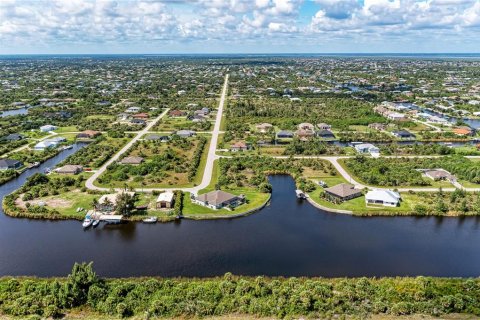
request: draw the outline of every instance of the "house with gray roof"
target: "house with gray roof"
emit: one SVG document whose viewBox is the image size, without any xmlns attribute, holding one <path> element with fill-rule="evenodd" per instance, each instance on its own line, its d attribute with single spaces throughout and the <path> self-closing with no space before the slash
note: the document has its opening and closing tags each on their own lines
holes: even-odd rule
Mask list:
<svg viewBox="0 0 480 320">
<path fill-rule="evenodd" d="M 216 190 L 198 196 L 192 199 L 192 202 L 215 210 L 223 208 L 228 206 L 235 207 L 240 205 L 245 202 L 245 198 L 243 195 L 237 196 L 221 190 Z"/>
</svg>

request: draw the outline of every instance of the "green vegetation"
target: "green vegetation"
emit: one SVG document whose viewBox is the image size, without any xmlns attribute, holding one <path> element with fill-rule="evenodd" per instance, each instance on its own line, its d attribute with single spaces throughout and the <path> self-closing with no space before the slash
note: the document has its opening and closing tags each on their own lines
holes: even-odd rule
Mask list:
<svg viewBox="0 0 480 320">
<path fill-rule="evenodd" d="M 466 158 L 459 156 L 452 156 L 433 158 L 370 158 L 362 156 L 358 156 L 354 158 L 345 159 L 344 163 L 351 172 L 362 181 L 369 185 L 380 186 L 429 186 L 437 183 L 423 177 L 421 173 L 415 169 L 435 169 L 440 168 L 448 171 L 459 178 L 474 183 L 480 183 L 480 166 Z"/>
<path fill-rule="evenodd" d="M 30 315 L 59 318 L 75 309 L 81 308 L 86 313 L 124 318 L 139 316 L 150 318 L 185 318 L 242 314 L 250 316 L 284 318 L 334 318 L 348 316 L 359 318 L 367 318 L 373 315 L 390 316 L 420 315 L 439 316 L 456 313 L 474 316 L 480 316 L 480 281 L 476 279 L 433 278 L 429 277 L 405 278 L 356 278 L 348 279 L 243 277 L 227 273 L 222 277 L 203 279 L 171 279 L 149 278 L 125 279 L 104 279 L 97 276 L 90 264 L 75 264 L 68 278 L 54 278 L 48 279 L 4 277 L 0 279 L 0 313 L 23 318 Z"/>
</svg>

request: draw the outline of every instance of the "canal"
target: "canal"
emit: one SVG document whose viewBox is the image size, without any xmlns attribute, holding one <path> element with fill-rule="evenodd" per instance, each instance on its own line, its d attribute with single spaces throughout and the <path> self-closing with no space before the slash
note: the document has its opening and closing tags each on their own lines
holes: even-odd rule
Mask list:
<svg viewBox="0 0 480 320">
<path fill-rule="evenodd" d="M 45 221 L 11 218 L 1 213 L 0 218 L 0 275 L 19 275 L 60 276 L 68 274 L 74 262 L 94 261 L 95 268 L 100 275 L 114 277 L 137 276 L 216 276 L 228 272 L 245 275 L 294 276 L 411 276 L 420 275 L 443 276 L 478 276 L 480 268 L 480 254 L 478 248 L 480 241 L 480 218 L 432 218 L 394 217 L 361 218 L 324 212 L 296 199 L 294 182 L 289 176 L 275 176 L 270 178 L 273 186 L 271 205 L 251 216 L 229 220 L 194 221 L 185 219 L 178 222 L 150 225 L 135 223 L 112 226 L 105 225 L 84 231 L 79 221 Z M 1 187 L 2 197 L 22 184 L 26 175 Z M 32 171 L 40 171 L 47 166 L 52 166 L 76 149 L 67 151 Z"/>
</svg>

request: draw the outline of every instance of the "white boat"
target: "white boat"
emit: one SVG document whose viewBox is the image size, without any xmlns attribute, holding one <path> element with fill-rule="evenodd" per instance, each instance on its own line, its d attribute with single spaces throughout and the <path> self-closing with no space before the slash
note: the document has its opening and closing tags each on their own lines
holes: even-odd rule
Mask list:
<svg viewBox="0 0 480 320">
<path fill-rule="evenodd" d="M 149 217 L 142 220 L 145 223 L 156 223 L 158 220 L 158 218 L 153 216 L 151 217 Z"/>
<path fill-rule="evenodd" d="M 299 189 L 295 190 L 296 195 L 298 199 L 306 199 L 306 197 L 305 193 L 301 190 L 297 190 Z"/>
<path fill-rule="evenodd" d="M 93 220 L 92 226 L 94 227 L 98 226 L 98 225 L 100 222 L 100 220 Z"/>
<path fill-rule="evenodd" d="M 66 145 L 68 146 L 64 146 L 63 149 L 64 150 L 72 149 L 74 147 L 71 145 Z"/>
<path fill-rule="evenodd" d="M 86 217 L 83 222 L 82 225 L 83 228 L 87 228 L 91 226 L 93 224 L 93 220 L 91 218 L 87 217 Z"/>
</svg>

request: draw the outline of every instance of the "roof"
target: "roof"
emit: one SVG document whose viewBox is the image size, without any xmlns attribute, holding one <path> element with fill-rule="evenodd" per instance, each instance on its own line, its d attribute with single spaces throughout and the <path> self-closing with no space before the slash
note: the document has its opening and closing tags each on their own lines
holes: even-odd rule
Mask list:
<svg viewBox="0 0 480 320">
<path fill-rule="evenodd" d="M 157 202 L 172 202 L 174 197 L 174 193 L 170 191 L 165 192 L 161 193 L 160 193 L 157 199 Z"/>
<path fill-rule="evenodd" d="M 0 159 L 0 167 L 8 167 L 17 165 L 20 161 L 12 159 L 8 159 L 9 158 L 5 159 Z"/>
<path fill-rule="evenodd" d="M 467 135 L 472 134 L 472 130 L 471 129 L 463 128 L 456 128 L 452 130 L 454 133 L 462 135 Z"/>
<path fill-rule="evenodd" d="M 365 197 L 367 201 L 370 200 L 375 200 L 379 201 L 395 203 L 399 201 L 401 197 L 399 193 L 388 189 L 374 189 L 376 190 L 369 191 L 366 195 Z"/>
<path fill-rule="evenodd" d="M 126 157 L 121 160 L 121 163 L 126 164 L 139 164 L 143 162 L 145 160 L 141 157 L 131 156 L 127 157 Z"/>
<path fill-rule="evenodd" d="M 217 191 L 212 191 L 202 195 L 199 195 L 196 199 L 199 201 L 203 202 L 207 202 L 210 204 L 217 206 L 234 199 L 238 197 L 238 196 L 225 192 L 221 190 L 215 190 Z"/>
<path fill-rule="evenodd" d="M 286 135 L 293 136 L 293 132 L 285 130 L 282 130 L 278 132 L 277 135 L 277 136 L 280 135 Z"/>
<path fill-rule="evenodd" d="M 406 130 L 396 130 L 398 131 L 393 131 L 393 133 L 397 135 L 408 136 L 413 136 L 415 135 Z"/>
<path fill-rule="evenodd" d="M 245 142 L 240 141 L 235 143 L 230 147 L 235 148 L 247 148 L 247 146 Z"/>
<path fill-rule="evenodd" d="M 83 170 L 83 167 L 80 165 L 66 165 L 62 167 L 61 167 L 56 170 L 58 172 L 75 172 Z"/>
<path fill-rule="evenodd" d="M 354 185 L 344 183 L 325 189 L 325 191 L 331 194 L 333 194 L 342 198 L 348 197 L 354 195 L 361 193 L 361 189 L 356 189 Z"/>
<path fill-rule="evenodd" d="M 377 147 L 372 144 L 368 143 L 362 143 L 360 144 L 356 144 L 355 147 L 354 145 L 355 149 L 359 150 L 366 149 L 378 149 Z"/>
<path fill-rule="evenodd" d="M 316 133 L 319 136 L 334 136 L 333 132 L 332 132 L 328 130 L 321 130 Z"/>
</svg>

